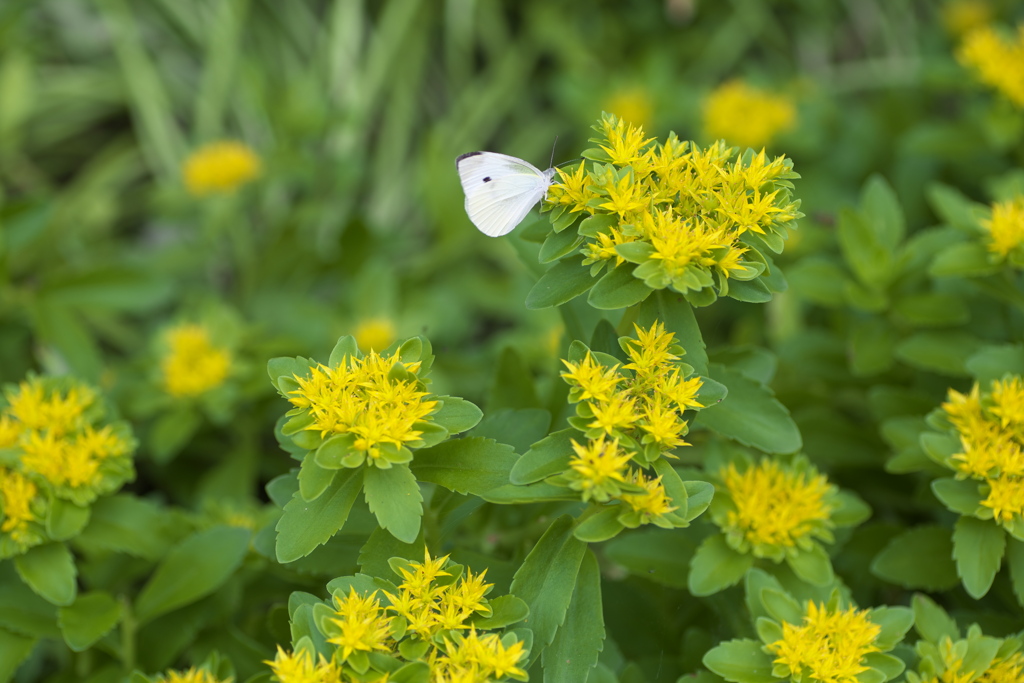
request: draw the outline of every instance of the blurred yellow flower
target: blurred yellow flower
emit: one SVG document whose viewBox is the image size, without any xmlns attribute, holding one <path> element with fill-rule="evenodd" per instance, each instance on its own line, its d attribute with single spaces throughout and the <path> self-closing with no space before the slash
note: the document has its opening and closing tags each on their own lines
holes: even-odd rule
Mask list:
<svg viewBox="0 0 1024 683">
<path fill-rule="evenodd" d="M 25 537 L 30 522 L 39 522 L 32 508 L 32 504 L 38 492 L 36 485 L 20 473 L 0 468 L 0 533 L 9 533 L 15 542 L 21 542 Z"/>
<path fill-rule="evenodd" d="M 971 31 L 964 39 L 957 52 L 957 57 L 960 62 L 974 71 L 981 82 L 996 89 L 1017 106 L 1024 108 L 1024 23 L 1018 26 L 1016 39 L 1005 37 L 990 26 L 984 26 Z"/>
<path fill-rule="evenodd" d="M 167 331 L 168 351 L 161 362 L 164 386 L 168 393 L 176 397 L 188 397 L 200 395 L 223 384 L 229 373 L 231 362 L 231 356 L 227 350 L 213 346 L 206 328 L 195 324 L 184 324 Z"/>
<path fill-rule="evenodd" d="M 392 320 L 385 317 L 376 317 L 361 320 L 358 324 L 354 333 L 357 344 L 360 349 L 367 352 L 372 351 L 382 351 L 391 345 L 396 340 L 396 329 Z"/>
<path fill-rule="evenodd" d="M 261 171 L 261 161 L 257 154 L 245 144 L 237 141 L 221 141 L 206 145 L 193 152 L 185 162 L 183 169 L 183 177 L 186 187 L 195 196 L 229 192 L 259 176 Z"/>
<path fill-rule="evenodd" d="M 943 5 L 940 11 L 942 21 L 948 33 L 955 36 L 962 36 L 973 30 L 989 23 L 993 15 L 992 6 L 984 0 L 953 0 Z"/>
<path fill-rule="evenodd" d="M 989 234 L 988 250 L 1004 258 L 1021 245 L 1024 241 L 1024 197 L 1017 197 L 1012 200 L 993 205 L 991 219 L 982 221 L 982 226 Z"/>
<path fill-rule="evenodd" d="M 796 108 L 789 98 L 755 88 L 739 80 L 731 80 L 721 85 L 705 99 L 703 111 L 704 130 L 710 139 L 725 139 L 730 144 L 757 149 L 770 145 L 776 136 L 792 127 L 796 119 Z"/>
<path fill-rule="evenodd" d="M 639 87 L 630 87 L 617 90 L 608 97 L 602 109 L 639 128 L 650 126 L 653 106 L 647 91 Z"/>
</svg>

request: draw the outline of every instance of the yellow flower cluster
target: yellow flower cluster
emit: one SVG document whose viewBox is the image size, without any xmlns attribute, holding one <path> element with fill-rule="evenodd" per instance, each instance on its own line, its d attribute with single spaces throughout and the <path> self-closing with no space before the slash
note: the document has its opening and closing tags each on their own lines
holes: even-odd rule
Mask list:
<svg viewBox="0 0 1024 683">
<path fill-rule="evenodd" d="M 183 324 L 169 330 L 166 334 L 167 352 L 161 360 L 161 368 L 164 387 L 169 394 L 176 397 L 193 397 L 198 396 L 222 385 L 230 372 L 232 360 L 229 352 L 212 344 L 208 330 L 203 326 L 195 324 Z"/>
<path fill-rule="evenodd" d="M 103 410 L 93 389 L 75 380 L 31 377 L 18 385 L 5 389 L 6 406 L 0 409 L 0 449 L 10 449 L 16 456 L 0 469 L 0 534 L 7 534 L 14 546 L 21 549 L 42 542 L 41 529 L 42 516 L 47 504 L 44 488 L 77 504 L 88 504 L 100 494 L 113 491 L 134 475 L 130 455 L 135 446 L 125 424 L 102 424 Z M 0 536 L 0 557 L 14 551 L 5 547 Z"/>
<path fill-rule="evenodd" d="M 228 677 L 223 679 L 213 674 L 205 669 L 193 667 L 183 672 L 175 671 L 170 671 L 157 677 L 155 683 L 232 683 L 234 677 Z"/>
<path fill-rule="evenodd" d="M 959 479 L 971 478 L 982 482 L 982 491 L 987 490 L 987 496 L 980 504 L 990 509 L 996 522 L 1007 524 L 1024 514 L 1024 415 L 1024 380 L 1018 376 L 1009 376 L 1001 380 L 994 381 L 989 392 L 983 395 L 977 382 L 967 395 L 949 389 L 949 400 L 941 407 L 958 433 L 962 450 L 950 458 Z"/>
<path fill-rule="evenodd" d="M 613 113 L 621 119 L 633 122 L 640 126 L 647 126 L 651 122 L 653 107 L 650 96 L 646 90 L 640 87 L 626 87 L 612 92 L 606 101 L 603 110 Z"/>
<path fill-rule="evenodd" d="M 396 340 L 396 332 L 394 322 L 388 317 L 377 317 L 365 319 L 359 322 L 353 334 L 360 349 L 367 351 L 382 351 L 391 345 Z"/>
<path fill-rule="evenodd" d="M 485 596 L 493 586 L 484 582 L 485 572 L 474 576 L 467 570 L 465 576 L 449 572 L 448 557 L 432 559 L 427 552 L 423 563 L 411 562 L 397 568 L 403 579 L 395 593 L 379 591 L 389 604 L 382 605 L 377 590 L 363 597 L 351 587 L 347 596 L 334 598 L 334 609 L 324 625 L 327 642 L 338 647 L 330 659 L 318 655 L 316 662 L 307 651 L 288 653 L 279 648 L 274 661 L 268 663 L 280 683 L 332 683 L 347 680 L 346 667 L 351 666 L 365 675 L 364 656 L 376 651 L 407 659 L 406 654 L 414 651 L 430 667 L 430 680 L 437 682 L 481 682 L 526 677 L 519 664 L 526 654 L 522 641 L 479 633 L 469 620 L 475 615 L 488 616 L 491 612 Z"/>
<path fill-rule="evenodd" d="M 206 145 L 195 151 L 185 162 L 182 173 L 186 187 L 195 196 L 229 192 L 259 176 L 261 171 L 261 161 L 253 150 L 243 143 L 235 141 L 221 141 Z"/>
<path fill-rule="evenodd" d="M 845 610 L 827 608 L 810 600 L 807 605 L 802 625 L 798 625 L 782 622 L 783 638 L 767 645 L 768 651 L 776 655 L 774 663 L 788 668 L 794 680 L 804 680 L 808 677 L 819 683 L 857 683 L 858 675 L 870 669 L 863 661 L 868 654 L 881 651 L 875 642 L 881 632 L 881 627 L 869 620 L 867 611 L 851 607 Z"/>
<path fill-rule="evenodd" d="M 724 515 L 715 515 L 715 520 L 726 533 L 739 539 L 741 547 L 748 548 L 754 556 L 780 558 L 787 551 L 805 545 L 813 538 L 831 541 L 833 537 L 829 529 L 833 526 L 830 516 L 835 504 L 830 500 L 836 488 L 804 461 L 785 467 L 776 461 L 766 458 L 740 472 L 731 462 L 719 475 L 724 484 L 723 494 L 729 502 Z"/>
<path fill-rule="evenodd" d="M 588 170 L 586 161 L 570 171 L 558 170 L 559 180 L 550 187 L 546 201 L 556 224 L 581 212 L 591 217 L 579 224 L 579 234 L 585 238 L 581 250 L 594 275 L 608 265 L 620 266 L 626 261 L 639 264 L 632 274 L 654 290 L 670 286 L 680 293 L 709 291 L 716 286 L 723 294 L 728 291 L 727 279 L 752 280 L 764 272 L 766 262 L 757 249 L 781 251 L 788 226 L 799 216 L 798 202 L 790 200 L 791 179 L 796 177 L 790 161 L 781 156 L 771 160 L 763 153 L 739 157 L 723 141 L 701 150 L 671 135 L 663 145 L 645 137 L 642 129 L 628 124 L 612 115 L 605 115 L 599 127 L 598 148 L 583 153 L 589 158 L 603 160 Z"/>
<path fill-rule="evenodd" d="M 304 377 L 294 376 L 299 388 L 289 392 L 289 400 L 299 412 L 306 412 L 310 420 L 306 430 L 319 431 L 322 437 L 335 434 L 350 434 L 353 440 L 351 450 L 364 454 L 369 464 L 385 466 L 388 455 L 394 455 L 407 446 L 415 446 L 423 433 L 418 426 L 440 407 L 439 401 L 427 400 L 428 395 L 416 375 L 422 365 L 420 361 L 403 364 L 396 355 L 383 356 L 372 351 L 362 358 L 350 356 L 335 367 L 319 365 L 310 369 L 310 373 Z"/>
<path fill-rule="evenodd" d="M 685 378 L 691 369 L 680 362 L 681 348 L 674 343 L 674 336 L 658 321 L 649 328 L 635 327 L 637 339 L 623 337 L 620 342 L 629 359 L 625 365 L 603 363 L 590 351 L 578 362 L 563 361 L 568 370 L 560 375 L 571 386 L 569 400 L 577 404 L 577 417 L 570 422 L 587 436 L 587 443 L 572 442 L 574 453 L 566 477 L 571 488 L 581 492 L 584 501 L 606 502 L 619 498 L 649 521 L 675 510 L 665 492 L 660 478 L 647 478 L 640 469 L 631 469 L 631 462 L 646 466 L 663 455 L 672 457 L 670 450 L 684 445 L 688 426 L 681 413 L 689 408 L 701 408 L 696 396 L 703 383 L 699 377 Z"/>
<path fill-rule="evenodd" d="M 1013 652 L 1004 656 L 996 656 L 985 670 L 981 672 L 965 669 L 964 660 L 972 644 L 981 640 L 979 632 L 965 640 L 954 641 L 947 635 L 931 648 L 927 660 L 927 671 L 923 666 L 920 673 L 909 672 L 906 679 L 912 683 L 1018 683 L 1024 679 L 1024 652 Z"/>
<path fill-rule="evenodd" d="M 993 204 L 991 218 L 982 222 L 982 228 L 987 232 L 988 242 L 988 250 L 1004 259 L 1024 243 L 1024 197 L 1016 197 L 1011 200 Z"/>
<path fill-rule="evenodd" d="M 707 96 L 703 109 L 704 132 L 711 139 L 721 139 L 744 148 L 760 149 L 771 144 L 776 136 L 792 127 L 796 119 L 796 110 L 789 98 L 756 88 L 738 79 L 734 79 L 724 83 Z"/>
<path fill-rule="evenodd" d="M 1005 37 L 990 26 L 983 26 L 968 33 L 958 50 L 957 57 L 960 62 L 973 70 L 982 82 L 996 89 L 1018 107 L 1024 108 L 1024 24 L 1017 26 L 1017 35 L 1013 39 Z"/>
</svg>

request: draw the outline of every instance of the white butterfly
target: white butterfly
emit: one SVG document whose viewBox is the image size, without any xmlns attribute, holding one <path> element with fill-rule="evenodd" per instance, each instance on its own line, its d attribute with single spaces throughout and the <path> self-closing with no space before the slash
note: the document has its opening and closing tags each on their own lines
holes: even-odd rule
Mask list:
<svg viewBox="0 0 1024 683">
<path fill-rule="evenodd" d="M 469 218 L 481 232 L 492 237 L 505 235 L 514 229 L 546 194 L 555 173 L 553 168 L 542 171 L 524 160 L 502 154 L 490 152 L 472 152 L 459 156 L 455 161 L 466 198 L 465 207 Z"/>
</svg>

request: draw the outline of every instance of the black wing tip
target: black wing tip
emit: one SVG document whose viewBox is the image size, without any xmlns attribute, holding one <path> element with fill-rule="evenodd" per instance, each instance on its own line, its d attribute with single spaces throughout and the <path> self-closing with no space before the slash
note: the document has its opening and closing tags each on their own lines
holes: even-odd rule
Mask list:
<svg viewBox="0 0 1024 683">
<path fill-rule="evenodd" d="M 456 159 L 456 166 L 461 162 L 467 158 L 479 155 L 484 152 L 479 151 L 471 152 L 459 155 Z"/>
</svg>

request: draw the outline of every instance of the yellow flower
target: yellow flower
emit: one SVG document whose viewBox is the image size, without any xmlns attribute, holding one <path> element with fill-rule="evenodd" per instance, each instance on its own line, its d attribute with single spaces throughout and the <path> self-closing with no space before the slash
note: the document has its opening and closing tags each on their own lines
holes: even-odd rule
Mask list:
<svg viewBox="0 0 1024 683">
<path fill-rule="evenodd" d="M 225 349 L 214 346 L 210 339 L 208 330 L 204 326 L 193 324 L 182 324 L 168 331 L 166 335 L 169 350 L 161 361 L 161 367 L 164 387 L 169 394 L 176 397 L 194 397 L 218 387 L 224 383 L 230 371 L 232 359 L 230 353 Z"/>
<path fill-rule="evenodd" d="M 595 419 L 587 426 L 591 429 L 599 429 L 610 435 L 615 432 L 628 430 L 639 420 L 640 416 L 636 411 L 636 399 L 621 393 L 614 395 L 606 401 L 594 402 L 590 407 Z"/>
<path fill-rule="evenodd" d="M 980 81 L 1000 92 L 1018 107 L 1024 107 L 1024 23 L 1018 26 L 1017 36 L 1013 39 L 1005 38 L 989 25 L 971 30 L 964 39 L 957 53 L 958 60 L 975 72 Z"/>
<path fill-rule="evenodd" d="M 183 177 L 186 187 L 194 196 L 202 196 L 214 193 L 226 193 L 257 178 L 261 172 L 261 161 L 253 150 L 243 143 L 235 141 L 222 141 L 209 144 L 195 151 L 186 161 L 183 168 Z"/>
<path fill-rule="evenodd" d="M 976 679 L 976 683 L 1018 683 L 1024 679 L 1024 653 L 1016 652 L 1004 658 L 995 658 L 983 674 Z"/>
<path fill-rule="evenodd" d="M 602 186 L 609 200 L 598 207 L 618 215 L 620 219 L 627 215 L 646 208 L 649 201 L 645 195 L 645 188 L 634 180 L 630 173 L 625 173 L 617 181 L 609 177 Z"/>
<path fill-rule="evenodd" d="M 672 506 L 664 488 L 661 477 L 653 478 L 646 477 L 639 470 L 631 472 L 628 482 L 637 485 L 644 489 L 644 493 L 632 494 L 622 494 L 622 500 L 635 512 L 640 514 L 640 524 L 657 523 L 665 515 L 678 509 L 676 506 Z"/>
<path fill-rule="evenodd" d="M 339 667 L 332 661 L 327 660 L 320 654 L 315 662 L 309 651 L 303 650 L 292 653 L 287 653 L 278 645 L 274 661 L 267 660 L 263 663 L 270 665 L 274 677 L 281 683 L 343 683 L 342 673 Z"/>
<path fill-rule="evenodd" d="M 335 617 L 328 619 L 338 629 L 338 633 L 328 638 L 328 642 L 340 646 L 342 662 L 355 652 L 390 651 L 390 625 L 391 617 L 385 615 L 374 592 L 363 598 L 351 587 L 349 595 L 343 598 L 333 597 L 336 606 Z"/>
<path fill-rule="evenodd" d="M 819 475 L 811 468 L 804 470 L 793 467 L 783 467 L 776 461 L 765 458 L 760 463 L 741 472 L 732 463 L 719 473 L 732 504 L 724 516 L 715 520 L 727 533 L 739 535 L 749 546 L 752 553 L 759 557 L 777 557 L 784 551 L 806 543 L 814 536 L 832 540 L 827 528 L 832 526 L 830 517 L 832 508 L 827 498 L 834 488 L 823 475 Z"/>
<path fill-rule="evenodd" d="M 998 522 L 1010 522 L 1015 518 L 1024 514 L 1024 480 L 1019 476 L 1000 475 L 986 480 L 989 488 L 989 495 L 979 504 L 992 510 L 994 519 Z"/>
<path fill-rule="evenodd" d="M 353 335 L 356 340 L 358 347 L 364 351 L 382 351 L 391 345 L 396 340 L 396 332 L 394 322 L 389 318 L 381 317 L 360 320 Z"/>
<path fill-rule="evenodd" d="M 646 149 L 655 138 L 645 138 L 642 126 L 635 126 L 620 118 L 612 116 L 603 118 L 602 125 L 607 144 L 600 146 L 607 153 L 612 163 L 617 166 L 635 166 L 644 159 Z"/>
<path fill-rule="evenodd" d="M 85 422 L 85 411 L 95 403 L 96 395 L 92 389 L 82 384 L 77 384 L 67 389 L 66 394 L 58 390 L 47 391 L 41 378 L 31 378 L 20 383 L 16 391 L 8 393 L 7 420 L 17 420 L 22 429 L 37 430 L 46 430 L 56 437 L 79 429 Z M 13 431 L 14 427 L 8 423 L 8 435 Z"/>
<path fill-rule="evenodd" d="M 233 677 L 222 679 L 206 670 L 193 667 L 188 670 L 183 672 L 173 671 L 169 671 L 157 677 L 158 683 L 232 683 Z"/>
<path fill-rule="evenodd" d="M 597 362 L 589 351 L 580 363 L 572 363 L 566 360 L 562 360 L 570 372 L 563 372 L 560 376 L 574 388 L 575 400 L 593 400 L 601 402 L 609 401 L 615 393 L 618 385 L 623 380 L 616 371 L 617 365 L 609 368 Z"/>
<path fill-rule="evenodd" d="M 993 205 L 991 219 L 982 221 L 982 227 L 988 232 L 988 250 L 1004 258 L 1024 243 L 1024 197 L 1017 197 L 1012 200 Z"/>
<path fill-rule="evenodd" d="M 547 196 L 546 201 L 551 204 L 571 206 L 570 213 L 580 212 L 588 209 L 587 203 L 598 196 L 589 186 L 591 181 L 585 167 L 585 162 L 581 162 L 575 171 L 570 172 L 561 168 L 556 169 L 559 180 L 550 186 Z"/>
<path fill-rule="evenodd" d="M 517 665 L 526 654 L 522 642 L 517 640 L 507 648 L 496 634 L 479 635 L 474 628 L 469 633 L 453 640 L 445 639 L 445 655 L 437 658 L 433 664 L 438 673 L 446 674 L 450 671 L 470 671 L 475 677 L 461 680 L 485 681 L 502 679 L 508 676 L 525 677 L 526 672 Z"/>
<path fill-rule="evenodd" d="M 767 649 L 776 656 L 774 663 L 788 668 L 793 679 L 800 680 L 809 677 L 819 683 L 857 683 L 858 675 L 870 669 L 863 661 L 868 654 L 881 651 L 875 642 L 881 632 L 881 627 L 868 619 L 868 612 L 851 607 L 846 610 L 831 610 L 812 601 L 807 604 L 806 612 L 801 625 L 782 622 L 783 638 L 767 645 Z"/>
<path fill-rule="evenodd" d="M 16 543 L 25 538 L 29 523 L 39 521 L 32 509 L 32 504 L 38 494 L 38 489 L 34 483 L 19 473 L 0 468 L 0 526 L 0 532 L 9 534 Z"/>
<path fill-rule="evenodd" d="M 295 377 L 300 388 L 290 392 L 289 401 L 298 408 L 310 411 L 314 421 L 305 429 L 320 431 L 322 436 L 349 433 L 355 437 L 353 450 L 364 453 L 372 465 L 385 456 L 387 450 L 395 451 L 420 439 L 422 432 L 415 425 L 426 418 L 438 408 L 438 401 L 425 400 L 429 393 L 421 390 L 419 381 L 413 376 L 408 379 L 393 376 L 392 370 L 397 364 L 411 374 L 419 370 L 419 363 L 401 363 L 396 355 L 384 356 L 372 352 L 362 358 L 350 357 L 335 367 L 320 365 L 311 369 L 307 377 Z"/>
<path fill-rule="evenodd" d="M 626 87 L 613 92 L 604 105 L 603 110 L 614 114 L 622 121 L 627 121 L 641 128 L 650 124 L 653 107 L 651 99 L 646 90 L 639 87 Z"/>
<path fill-rule="evenodd" d="M 711 139 L 724 139 L 733 144 L 758 149 L 769 145 L 776 136 L 792 127 L 796 118 L 796 109 L 788 98 L 755 88 L 739 80 L 731 80 L 721 85 L 706 98 L 704 105 L 704 130 Z"/>
<path fill-rule="evenodd" d="M 570 483 L 570 487 L 581 492 L 584 501 L 594 500 L 605 502 L 618 492 L 617 482 L 624 482 L 627 471 L 627 466 L 633 454 L 620 450 L 617 439 L 606 441 L 603 434 L 596 440 L 592 440 L 582 445 L 570 439 L 575 455 L 569 462 L 569 466 L 575 474 Z"/>
</svg>

